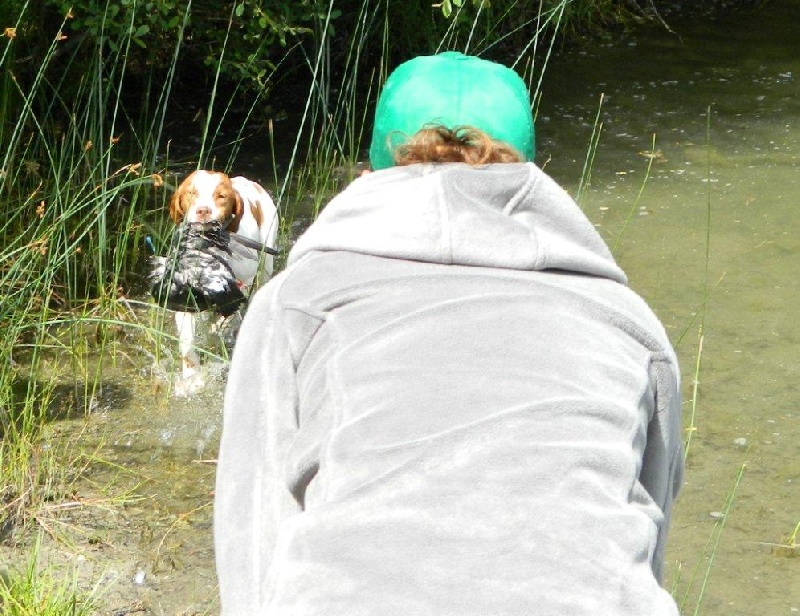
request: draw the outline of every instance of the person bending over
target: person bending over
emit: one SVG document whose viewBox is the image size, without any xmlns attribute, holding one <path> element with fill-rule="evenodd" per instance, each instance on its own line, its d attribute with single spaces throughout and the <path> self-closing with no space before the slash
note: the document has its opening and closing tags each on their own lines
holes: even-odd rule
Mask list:
<svg viewBox="0 0 800 616">
<path fill-rule="evenodd" d="M 534 164 L 534 131 L 526 85 L 511 69 L 485 60 L 450 52 L 413 59 L 397 68 L 387 81 L 377 107 L 370 158 L 373 169 L 333 198 L 292 249 L 287 268 L 258 292 L 245 317 L 232 361 L 226 393 L 215 502 L 215 545 L 223 614 L 309 616 L 518 616 L 678 615 L 676 605 L 660 584 L 667 530 L 682 471 L 679 375 L 675 354 L 659 320 L 631 289 L 604 242 L 571 197 Z"/>
</svg>

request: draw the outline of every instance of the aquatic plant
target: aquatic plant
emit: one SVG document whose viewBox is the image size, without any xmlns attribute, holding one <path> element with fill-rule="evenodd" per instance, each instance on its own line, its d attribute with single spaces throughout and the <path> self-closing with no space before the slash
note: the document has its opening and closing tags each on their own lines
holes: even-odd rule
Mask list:
<svg viewBox="0 0 800 616">
<path fill-rule="evenodd" d="M 706 216 L 703 289 L 700 306 L 677 340 L 676 344 L 680 344 L 684 336 L 689 330 L 695 319 L 699 318 L 697 351 L 692 384 L 692 394 L 689 418 L 684 445 L 684 457 L 688 459 L 692 441 L 697 428 L 696 422 L 701 368 L 702 362 L 708 300 L 713 289 L 710 283 L 710 270 L 712 226 L 711 157 L 711 108 L 708 106 L 706 113 L 706 151 L 707 155 L 706 166 Z"/>
<path fill-rule="evenodd" d="M 592 127 L 592 132 L 590 140 L 575 197 L 575 201 L 580 205 L 585 193 L 591 183 L 591 177 L 598 146 L 600 142 L 603 127 L 603 123 L 600 119 L 605 94 L 601 94 L 596 115 Z M 622 229 L 617 236 L 617 244 L 624 230 L 624 224 Z"/>
<path fill-rule="evenodd" d="M 770 547 L 773 554 L 789 558 L 793 558 L 797 556 L 800 548 L 800 544 L 798 544 L 798 535 L 800 535 L 800 521 L 798 521 L 792 532 L 787 535 L 778 543 L 768 542 L 760 542 L 761 545 Z"/>
<path fill-rule="evenodd" d="M 123 280 L 140 255 L 146 205 L 153 200 L 153 190 L 163 184 L 160 175 L 148 170 L 155 159 L 155 143 L 132 132 L 118 86 L 125 77 L 125 49 L 131 39 L 123 40 L 119 52 L 98 53 L 90 70 L 70 86 L 70 99 L 62 94 L 71 71 L 59 74 L 52 69 L 62 41 L 60 33 L 53 38 L 34 78 L 26 84 L 15 74 L 15 37 L 8 38 L 0 60 L 6 96 L 0 99 L 0 117 L 14 120 L 0 134 L 0 198 L 4 215 L 0 256 L 0 282 L 3 292 L 0 314 L 6 334 L 0 342 L 0 432 L 2 436 L 2 483 L 5 487 L 0 504 L 0 521 L 38 502 L 58 464 L 41 448 L 44 425 L 64 411 L 59 405 L 71 403 L 54 395 L 66 381 L 83 394 L 70 400 L 89 404 L 98 385 L 99 365 L 86 362 L 88 351 L 105 353 L 117 345 L 115 324 L 127 311 Z M 21 24 L 29 3 L 25 3 L 18 20 Z"/>
<path fill-rule="evenodd" d="M 682 614 L 691 614 L 695 616 L 699 616 L 705 595 L 713 569 L 721 537 L 728 521 L 736 498 L 736 494 L 747 467 L 747 463 L 743 461 L 736 473 L 721 511 L 713 512 L 716 521 L 706 543 L 698 557 L 688 579 L 684 580 L 679 574 L 675 576 L 672 592 L 678 604 Z M 701 567 L 705 561 L 705 569 Z"/>
<path fill-rule="evenodd" d="M 70 578 L 56 578 L 48 567 L 39 564 L 39 553 L 40 537 L 38 537 L 30 553 L 28 565 L 22 571 L 5 571 L 0 576 L 0 610 L 7 616 L 89 616 L 95 613 L 97 591 L 85 592 L 79 589 L 76 576 Z"/>
</svg>

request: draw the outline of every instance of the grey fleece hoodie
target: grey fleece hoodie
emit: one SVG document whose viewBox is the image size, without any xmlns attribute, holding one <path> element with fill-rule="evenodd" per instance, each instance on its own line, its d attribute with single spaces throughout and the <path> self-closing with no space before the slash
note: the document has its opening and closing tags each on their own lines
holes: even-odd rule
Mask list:
<svg viewBox="0 0 800 616">
<path fill-rule="evenodd" d="M 215 501 L 215 543 L 224 615 L 329 616 L 641 616 L 678 614 L 675 603 L 659 584 L 669 517 L 682 474 L 680 406 L 677 361 L 661 324 L 627 283 L 598 234 L 569 196 L 533 164 L 501 164 L 479 168 L 450 164 L 392 168 L 360 178 L 332 201 L 291 251 L 288 268 L 255 295 L 241 329 L 228 378 Z"/>
</svg>

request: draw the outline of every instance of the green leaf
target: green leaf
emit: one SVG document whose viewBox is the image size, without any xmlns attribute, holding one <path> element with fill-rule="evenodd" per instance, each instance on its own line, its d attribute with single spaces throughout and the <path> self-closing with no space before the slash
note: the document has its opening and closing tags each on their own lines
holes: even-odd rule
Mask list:
<svg viewBox="0 0 800 616">
<path fill-rule="evenodd" d="M 235 16 L 237 17 L 241 17 L 244 13 L 244 3 L 240 3 L 236 5 L 235 10 Z"/>
<path fill-rule="evenodd" d="M 133 36 L 135 38 L 139 38 L 144 36 L 150 32 L 150 28 L 148 25 L 144 24 L 140 26 L 139 26 Z"/>
<path fill-rule="evenodd" d="M 449 18 L 452 13 L 452 5 L 451 0 L 443 0 L 441 6 L 442 12 L 445 18 Z"/>
</svg>

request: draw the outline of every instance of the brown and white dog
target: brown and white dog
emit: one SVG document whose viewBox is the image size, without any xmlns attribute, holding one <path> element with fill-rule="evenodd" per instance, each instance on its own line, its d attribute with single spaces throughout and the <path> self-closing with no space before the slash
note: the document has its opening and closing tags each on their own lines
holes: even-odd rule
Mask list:
<svg viewBox="0 0 800 616">
<path fill-rule="evenodd" d="M 179 186 L 170 201 L 169 213 L 174 223 L 220 221 L 226 224 L 228 230 L 261 243 L 275 249 L 278 227 L 277 211 L 273 201 L 264 188 L 257 183 L 240 176 L 234 177 L 215 171 L 198 170 L 190 174 Z M 184 389 L 190 390 L 203 385 L 197 374 L 199 359 L 194 347 L 196 328 L 195 314 L 185 312 L 176 312 L 175 316 L 178 333 Z M 238 272 L 234 267 L 234 274 L 245 288 L 250 286 L 259 270 L 271 276 L 273 269 L 273 257 L 265 253 L 257 266 L 254 262 L 240 265 Z"/>
</svg>

